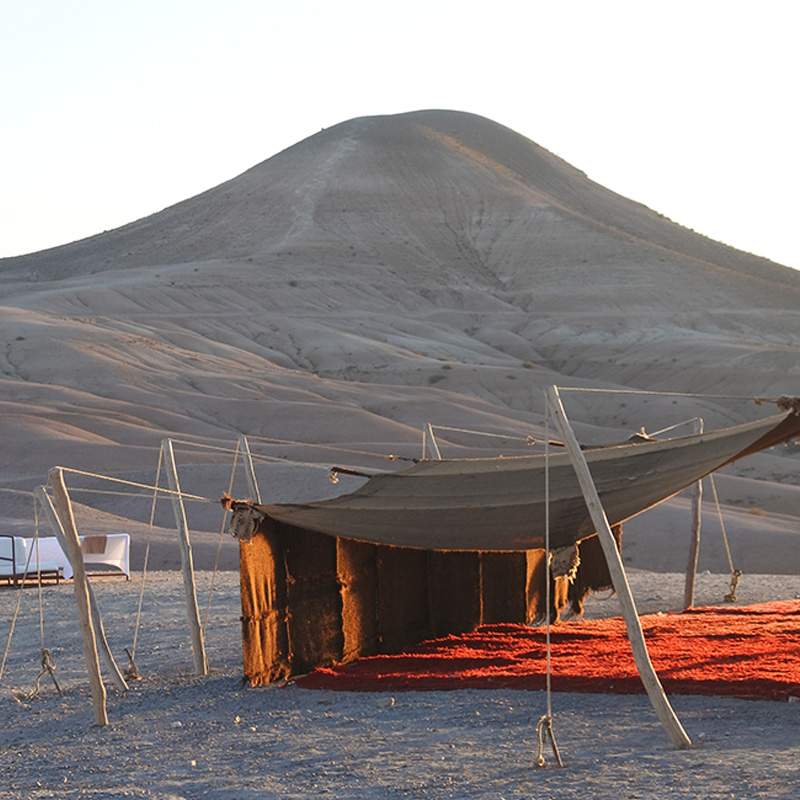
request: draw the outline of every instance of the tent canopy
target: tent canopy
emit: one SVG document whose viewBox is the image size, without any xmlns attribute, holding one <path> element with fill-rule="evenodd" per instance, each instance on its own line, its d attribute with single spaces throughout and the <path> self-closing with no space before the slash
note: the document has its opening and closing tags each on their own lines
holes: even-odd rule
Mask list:
<svg viewBox="0 0 800 800">
<path fill-rule="evenodd" d="M 421 462 L 405 470 L 374 476 L 356 491 L 330 500 L 300 504 L 260 505 L 255 508 L 274 520 L 308 530 L 365 542 L 425 549 L 460 551 L 519 551 L 543 547 L 546 519 L 545 478 L 549 471 L 550 542 L 554 549 L 568 546 L 595 533 L 570 459 L 565 451 L 544 455 Z M 585 450 L 585 455 L 610 524 L 616 525 L 672 496 L 726 464 L 800 435 L 800 416 L 792 412 L 706 433 L 661 440 L 646 440 Z"/>
</svg>

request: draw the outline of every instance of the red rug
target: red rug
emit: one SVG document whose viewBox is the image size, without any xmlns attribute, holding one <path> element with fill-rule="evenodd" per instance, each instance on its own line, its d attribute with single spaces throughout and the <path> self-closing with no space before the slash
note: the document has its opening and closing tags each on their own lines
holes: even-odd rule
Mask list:
<svg viewBox="0 0 800 800">
<path fill-rule="evenodd" d="M 744 607 L 707 607 L 686 612 L 642 616 L 641 621 L 651 659 L 667 694 L 725 695 L 751 699 L 786 700 L 791 696 L 800 696 L 800 601 L 783 601 Z M 297 686 L 312 689 L 362 691 L 442 690 L 464 688 L 543 690 L 546 686 L 546 641 L 544 629 L 505 624 L 483 626 L 473 633 L 428 641 L 403 654 L 368 657 L 330 669 L 319 669 L 295 681 Z M 572 622 L 551 627 L 552 690 L 566 692 L 643 693 L 622 618 Z"/>
</svg>

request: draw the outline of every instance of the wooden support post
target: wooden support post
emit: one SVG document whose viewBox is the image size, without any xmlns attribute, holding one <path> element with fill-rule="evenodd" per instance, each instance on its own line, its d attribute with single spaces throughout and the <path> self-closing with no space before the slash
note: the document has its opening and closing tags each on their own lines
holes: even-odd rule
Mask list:
<svg viewBox="0 0 800 800">
<path fill-rule="evenodd" d="M 239 441 L 243 456 L 249 494 L 253 503 L 260 505 L 262 501 L 256 477 L 248 440 L 245 435 L 241 435 Z"/>
<path fill-rule="evenodd" d="M 433 431 L 433 427 L 431 423 L 427 423 L 427 433 L 428 441 L 430 445 L 431 449 L 436 460 L 441 460 L 441 454 Z M 428 456 L 425 453 L 423 457 Z"/>
<path fill-rule="evenodd" d="M 567 418 L 556 386 L 551 386 L 547 391 L 547 400 L 574 468 L 607 562 L 615 591 L 620 601 L 634 658 L 639 674 L 655 711 L 674 746 L 678 748 L 687 748 L 691 746 L 691 741 L 676 716 L 664 692 L 648 654 L 641 625 L 619 552 L 585 458 Z"/>
<path fill-rule="evenodd" d="M 168 479 L 180 545 L 183 578 L 195 673 L 197 675 L 206 675 L 208 670 L 195 587 L 192 552 L 189 537 L 188 528 L 171 440 L 166 438 L 162 442 L 163 459 Z"/>
<path fill-rule="evenodd" d="M 91 584 L 85 575 L 91 616 L 98 646 L 99 656 L 111 677 L 117 689 L 121 692 L 125 692 L 129 687 L 117 665 L 112 653 L 105 635 L 102 619 Z M 54 507 L 51 499 L 41 485 L 34 490 L 34 495 L 40 506 L 44 511 L 59 545 L 64 552 L 69 558 L 69 550 L 63 526 Z M 75 575 L 75 567 L 70 557 L 70 561 Z"/>
<path fill-rule="evenodd" d="M 700 541 L 701 517 L 702 487 L 702 479 L 694 485 L 692 495 L 692 536 L 691 540 L 685 580 L 684 599 L 684 610 L 691 608 L 694 604 L 695 581 L 699 557 Z M 694 433 L 703 434 L 703 420 L 699 418 L 695 422 Z"/>
<path fill-rule="evenodd" d="M 91 689 L 96 726 L 106 726 L 108 722 L 106 707 L 106 690 L 101 678 L 94 630 L 91 618 L 89 596 L 83 558 L 76 528 L 70 500 L 63 478 L 63 471 L 59 468 L 54 468 L 49 471 L 49 476 L 59 517 L 62 521 L 65 537 L 66 551 L 73 569 L 74 577 L 73 584 L 83 639 L 85 656 Z"/>
</svg>

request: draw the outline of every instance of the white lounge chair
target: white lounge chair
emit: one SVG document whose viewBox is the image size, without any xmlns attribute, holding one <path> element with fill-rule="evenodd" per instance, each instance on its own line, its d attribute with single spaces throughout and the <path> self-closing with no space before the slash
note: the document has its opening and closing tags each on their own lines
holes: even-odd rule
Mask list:
<svg viewBox="0 0 800 800">
<path fill-rule="evenodd" d="M 0 534 L 0 581 L 4 581 L 8 584 L 18 585 L 25 577 L 26 567 L 28 571 L 27 576 L 28 580 L 36 580 L 40 572 L 44 579 L 59 581 L 63 574 L 61 561 L 46 554 L 39 547 L 38 560 L 34 540 L 8 535 Z M 29 564 L 28 562 L 29 547 L 33 548 Z"/>
</svg>

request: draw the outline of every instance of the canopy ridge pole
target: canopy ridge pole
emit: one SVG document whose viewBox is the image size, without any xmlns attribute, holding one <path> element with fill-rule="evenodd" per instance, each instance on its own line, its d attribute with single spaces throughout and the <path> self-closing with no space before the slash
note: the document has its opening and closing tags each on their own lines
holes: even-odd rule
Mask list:
<svg viewBox="0 0 800 800">
<path fill-rule="evenodd" d="M 254 503 L 258 505 L 262 504 L 262 501 L 258 485 L 248 439 L 246 435 L 242 434 L 239 439 L 239 447 L 234 457 L 234 464 L 239 448 L 243 454 L 243 459 L 248 489 Z"/>
<path fill-rule="evenodd" d="M 586 461 L 564 410 L 557 386 L 548 387 L 547 395 L 554 417 L 571 460 L 608 565 L 614 588 L 619 598 L 635 662 L 643 684 L 655 711 L 674 746 L 681 749 L 691 747 L 691 741 L 674 712 L 665 694 L 648 654 L 641 625 L 619 551 L 617 547 L 606 515 Z"/>
<path fill-rule="evenodd" d="M 63 471 L 59 468 L 54 468 L 49 471 L 49 476 L 59 517 L 63 521 L 64 539 L 74 575 L 73 585 L 84 644 L 84 652 L 88 670 L 96 726 L 103 727 L 108 725 L 108 718 L 106 708 L 106 690 L 101 677 L 94 629 L 91 618 L 89 592 L 80 544 L 76 528 L 70 499 L 64 482 Z"/>
<path fill-rule="evenodd" d="M 176 525 L 178 532 L 181 555 L 183 579 L 187 610 L 187 615 L 190 631 L 195 674 L 199 676 L 206 676 L 208 669 L 196 593 L 192 553 L 185 510 L 183 503 L 171 439 L 162 439 L 163 460 L 168 479 Z"/>
<path fill-rule="evenodd" d="M 702 479 L 694 484 L 692 494 L 692 523 L 690 548 L 685 579 L 684 598 L 684 610 L 694 607 L 695 593 L 695 581 L 699 557 L 701 524 Z M 705 431 L 703 419 L 698 417 L 694 421 L 694 434 L 701 434 Z"/>
<path fill-rule="evenodd" d="M 129 687 L 117 665 L 108 643 L 105 633 L 101 614 L 95 598 L 93 590 L 84 570 L 84 579 L 88 596 L 89 608 L 97 642 L 99 646 L 98 654 L 118 691 L 123 692 L 127 691 Z M 34 491 L 34 496 L 39 506 L 43 510 L 58 543 L 63 551 L 70 559 L 74 575 L 74 581 L 78 581 L 78 575 L 73 564 L 64 527 L 50 497 L 43 486 L 39 486 Z M 83 565 L 83 559 L 81 554 L 81 565 Z"/>
</svg>

